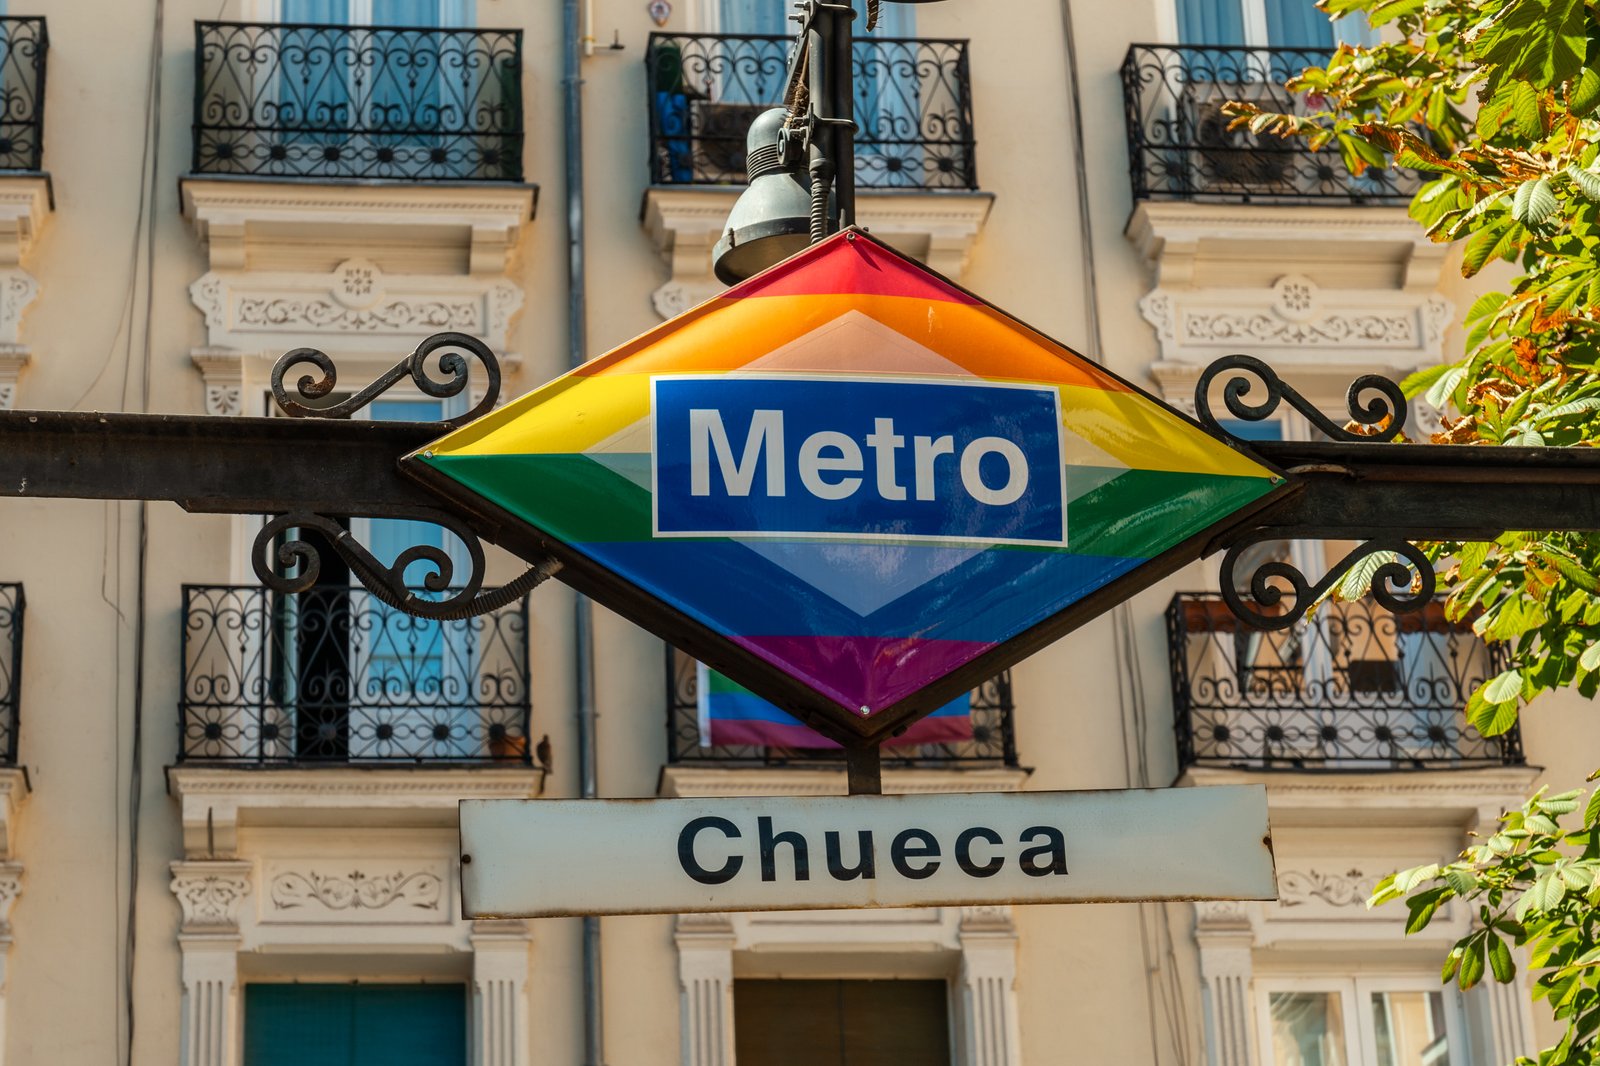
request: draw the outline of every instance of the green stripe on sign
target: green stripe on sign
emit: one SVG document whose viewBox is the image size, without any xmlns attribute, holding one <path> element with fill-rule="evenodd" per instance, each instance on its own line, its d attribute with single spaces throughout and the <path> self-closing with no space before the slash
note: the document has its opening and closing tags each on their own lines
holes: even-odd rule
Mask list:
<svg viewBox="0 0 1600 1066">
<path fill-rule="evenodd" d="M 1272 480 L 1262 478 L 1141 470 L 1132 470 L 1070 502 L 1068 510 L 1069 550 L 1076 554 L 1128 558 L 1152 558 L 1273 490 Z"/>
<path fill-rule="evenodd" d="M 569 543 L 646 541 L 652 539 L 652 502 L 649 492 L 581 454 L 551 455 L 486 455 L 437 457 L 423 461 L 512 514 Z"/>
</svg>

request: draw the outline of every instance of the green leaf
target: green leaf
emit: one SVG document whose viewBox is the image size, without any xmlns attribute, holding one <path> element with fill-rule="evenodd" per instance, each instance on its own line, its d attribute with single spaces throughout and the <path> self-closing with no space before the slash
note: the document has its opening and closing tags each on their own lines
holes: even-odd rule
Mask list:
<svg viewBox="0 0 1600 1066">
<path fill-rule="evenodd" d="M 1439 886 L 1408 898 L 1405 903 L 1410 913 L 1405 929 L 1407 934 L 1414 934 L 1426 928 L 1438 910 L 1449 889 L 1444 886 Z"/>
<path fill-rule="evenodd" d="M 1559 209 L 1559 202 L 1547 177 L 1525 180 L 1517 189 L 1513 199 L 1512 216 L 1529 227 L 1541 225 Z"/>
<path fill-rule="evenodd" d="M 1536 430 L 1530 427 L 1504 441 L 1504 445 L 1522 447 L 1544 447 L 1546 442 L 1542 434 Z"/>
<path fill-rule="evenodd" d="M 1495 980 L 1503 984 L 1510 983 L 1515 977 L 1515 965 L 1509 947 L 1503 939 L 1489 931 L 1487 938 L 1487 949 L 1488 961 Z"/>
<path fill-rule="evenodd" d="M 1585 670 L 1593 672 L 1600 669 L 1600 641 L 1587 647 L 1579 659 L 1579 665 Z"/>
<path fill-rule="evenodd" d="M 1340 583 L 1336 593 L 1339 598 L 1346 600 L 1356 600 L 1366 596 L 1378 571 L 1387 564 L 1400 561 L 1400 557 L 1397 553 L 1386 551 L 1378 551 L 1360 560 L 1352 566 Z"/>
<path fill-rule="evenodd" d="M 1500 704 L 1516 700 L 1520 696 L 1523 685 L 1523 676 L 1518 669 L 1510 669 L 1499 674 L 1484 685 L 1483 690 L 1484 699 L 1491 703 Z"/>
<path fill-rule="evenodd" d="M 1586 66 L 1573 83 L 1568 100 L 1568 107 L 1572 113 L 1581 117 L 1591 112 L 1600 102 L 1600 72 L 1592 67 Z"/>
<path fill-rule="evenodd" d="M 1518 81 L 1510 84 L 1510 98 L 1511 110 L 1516 132 L 1525 139 L 1535 139 L 1543 136 L 1544 130 L 1539 103 L 1539 95 L 1532 85 L 1524 81 Z"/>
<path fill-rule="evenodd" d="M 1443 876 L 1449 886 L 1458 896 L 1465 897 L 1469 896 L 1478 888 L 1478 878 L 1464 868 L 1453 866 L 1444 871 Z"/>
<path fill-rule="evenodd" d="M 1463 366 L 1448 367 L 1446 372 L 1425 393 L 1425 399 L 1437 409 L 1444 409 L 1467 374 L 1467 368 Z"/>
<path fill-rule="evenodd" d="M 1458 978 L 1458 984 L 1462 990 L 1467 990 L 1477 985 L 1485 972 L 1486 939 L 1486 931 L 1479 931 L 1461 943 L 1463 950 Z"/>
<path fill-rule="evenodd" d="M 1600 788 L 1596 788 L 1585 807 L 1584 818 L 1584 826 L 1594 826 L 1600 823 Z"/>
<path fill-rule="evenodd" d="M 1568 167 L 1566 172 L 1580 193 L 1591 202 L 1600 203 L 1600 173 L 1578 167 L 1574 165 Z"/>
</svg>

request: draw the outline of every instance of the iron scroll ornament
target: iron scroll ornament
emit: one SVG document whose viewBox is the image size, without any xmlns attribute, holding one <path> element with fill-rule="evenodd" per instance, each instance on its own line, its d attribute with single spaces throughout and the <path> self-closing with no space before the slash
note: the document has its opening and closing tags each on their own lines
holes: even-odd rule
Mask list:
<svg viewBox="0 0 1600 1066">
<path fill-rule="evenodd" d="M 1211 409 L 1210 394 L 1213 383 L 1224 375 L 1233 375 L 1223 382 L 1223 401 L 1232 417 L 1247 422 L 1262 422 L 1273 416 L 1281 403 L 1286 403 L 1334 441 L 1384 443 L 1394 441 L 1404 429 L 1408 404 L 1398 384 L 1382 375 L 1362 375 L 1350 385 L 1346 398 L 1352 422 L 1365 429 L 1357 433 L 1336 424 L 1282 378 L 1264 361 L 1247 355 L 1231 355 L 1214 360 L 1201 375 L 1195 389 L 1196 416 L 1207 428 L 1234 438 L 1220 422 Z M 1258 403 L 1249 403 L 1245 397 L 1258 388 L 1265 390 L 1265 397 Z"/>
<path fill-rule="evenodd" d="M 1268 632 L 1291 628 L 1359 564 L 1376 563 L 1370 577 L 1370 594 L 1386 609 L 1395 613 L 1419 612 L 1431 603 L 1436 591 L 1436 576 L 1431 562 L 1419 547 L 1402 539 L 1378 538 L 1359 545 L 1332 566 L 1324 576 L 1314 584 L 1293 564 L 1279 559 L 1266 560 L 1247 576 L 1237 573 L 1242 553 L 1265 540 L 1318 539 L 1313 531 L 1273 530 L 1258 532 L 1232 545 L 1224 555 L 1220 569 L 1220 593 L 1233 614 L 1248 625 Z M 1253 605 L 1241 595 L 1241 588 L 1247 588 Z M 1375 557 L 1387 553 L 1395 557 L 1378 561 Z M 1293 606 L 1280 607 L 1288 596 Z M 1258 608 L 1281 609 L 1267 614 Z"/>
<path fill-rule="evenodd" d="M 400 518 L 437 525 L 449 531 L 465 545 L 470 565 L 464 581 L 456 582 L 455 563 L 445 549 L 436 545 L 415 545 L 402 551 L 392 565 L 384 565 L 335 518 L 308 512 L 292 512 L 271 518 L 257 535 L 252 550 L 252 567 L 264 586 L 280 593 L 298 595 L 315 587 L 323 565 L 320 550 L 303 536 L 305 530 L 316 530 L 373 597 L 393 608 L 420 618 L 450 622 L 492 612 L 520 598 L 560 570 L 561 564 L 552 558 L 538 563 L 503 587 L 484 589 L 486 561 L 480 539 L 455 517 L 443 512 L 410 511 L 397 515 L 363 515 L 359 517 Z M 406 572 L 419 562 L 430 568 L 421 583 L 423 592 L 452 594 L 442 599 L 426 599 L 406 582 Z"/>
<path fill-rule="evenodd" d="M 460 353 L 464 350 L 483 365 L 485 377 L 483 398 L 466 413 L 441 421 L 442 427 L 457 428 L 491 411 L 498 400 L 501 383 L 501 368 L 491 348 L 479 339 L 461 332 L 443 332 L 428 337 L 410 354 L 353 397 L 327 406 L 312 406 L 302 401 L 316 401 L 328 396 L 337 384 L 337 369 L 333 359 L 320 349 L 296 348 L 279 358 L 272 369 L 270 383 L 275 402 L 287 416 L 301 418 L 345 419 L 364 408 L 408 376 L 417 389 L 434 399 L 449 399 L 463 394 L 471 378 L 469 360 Z M 309 365 L 317 369 L 321 377 L 304 374 L 296 381 L 298 400 L 290 396 L 284 381 L 292 367 Z M 431 377 L 429 362 L 438 353 L 437 368 L 444 380 Z"/>
</svg>

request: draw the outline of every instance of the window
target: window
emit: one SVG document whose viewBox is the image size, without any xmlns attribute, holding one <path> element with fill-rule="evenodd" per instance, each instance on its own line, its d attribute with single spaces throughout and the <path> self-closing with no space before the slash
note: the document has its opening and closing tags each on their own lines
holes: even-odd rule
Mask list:
<svg viewBox="0 0 1600 1066">
<path fill-rule="evenodd" d="M 1314 0 L 1176 0 L 1180 43 L 1190 45 L 1231 46 L 1260 46 L 1333 50 L 1335 43 L 1370 44 L 1377 39 L 1360 12 L 1332 22 L 1314 6 Z"/>
<path fill-rule="evenodd" d="M 467 1066 L 467 999 L 465 985 L 252 984 L 245 987 L 244 1066 Z"/>
<path fill-rule="evenodd" d="M 1466 1066 L 1456 994 L 1424 979 L 1368 978 L 1316 979 L 1257 981 L 1257 1010 L 1265 1066 L 1452 1066 Z"/>
<path fill-rule="evenodd" d="M 948 986 L 942 980 L 735 980 L 734 991 L 736 1060 L 740 1066 L 950 1066 Z"/>
</svg>

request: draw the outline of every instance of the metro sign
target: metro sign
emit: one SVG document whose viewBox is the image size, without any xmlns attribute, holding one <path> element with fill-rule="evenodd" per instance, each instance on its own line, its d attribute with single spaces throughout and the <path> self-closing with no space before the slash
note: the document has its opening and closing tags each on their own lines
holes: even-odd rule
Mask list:
<svg viewBox="0 0 1600 1066">
<path fill-rule="evenodd" d="M 405 469 L 490 522 L 532 527 L 536 542 L 563 562 L 562 579 L 844 744 L 882 739 L 1196 557 L 1219 528 L 1246 518 L 1284 486 L 1277 472 L 1139 389 L 1022 324 L 860 231 L 843 232 L 407 457 Z"/>
</svg>

